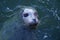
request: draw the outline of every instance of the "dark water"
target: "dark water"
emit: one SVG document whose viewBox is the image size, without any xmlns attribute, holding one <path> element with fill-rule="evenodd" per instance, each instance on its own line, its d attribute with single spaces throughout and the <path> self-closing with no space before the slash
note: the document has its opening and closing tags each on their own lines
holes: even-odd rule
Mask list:
<svg viewBox="0 0 60 40">
<path fill-rule="evenodd" d="M 14 9 L 17 5 L 21 5 L 35 7 L 38 11 L 41 22 L 40 26 L 39 24 L 39 29 L 37 29 L 41 31 L 39 31 L 40 33 L 40 39 L 38 40 L 60 40 L 60 0 L 0 0 L 0 29 L 1 31 L 3 27 L 4 29 L 3 25 L 5 21 L 10 21 L 7 19 L 9 19 L 13 18 L 9 16 L 13 14 L 13 12 L 9 12 L 9 11 Z M 0 38 L 2 40 L 4 39 L 2 39 Z M 5 36 L 5 35 L 4 34 L 4 36 Z M 2 36 L 1 35 L 1 37 L 2 37 Z"/>
</svg>

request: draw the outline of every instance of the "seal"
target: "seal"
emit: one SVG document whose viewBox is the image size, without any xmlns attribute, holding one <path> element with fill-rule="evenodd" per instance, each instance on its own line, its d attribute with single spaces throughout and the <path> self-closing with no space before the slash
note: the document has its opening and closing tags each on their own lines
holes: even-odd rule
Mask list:
<svg viewBox="0 0 60 40">
<path fill-rule="evenodd" d="M 4 40 L 35 40 L 36 37 L 36 40 L 38 39 L 35 34 L 36 31 L 39 31 L 37 30 L 32 30 L 35 29 L 38 27 L 39 21 L 38 16 L 38 12 L 35 8 L 26 6 L 21 7 L 23 6 L 19 7 L 21 6 L 17 6 L 12 12 L 14 13 L 8 17 L 10 17 L 10 19 L 8 19 L 8 20 L 4 22 L 2 30 L 0 32 L 0 36 L 1 34 L 0 38 L 1 38 L 0 40 L 1 40 L 1 39 Z M 11 11 L 10 12 L 11 14 Z"/>
</svg>

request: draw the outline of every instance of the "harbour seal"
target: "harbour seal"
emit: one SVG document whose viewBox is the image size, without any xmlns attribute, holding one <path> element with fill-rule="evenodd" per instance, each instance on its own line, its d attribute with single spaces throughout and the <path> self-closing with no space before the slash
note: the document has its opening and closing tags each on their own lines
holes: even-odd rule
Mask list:
<svg viewBox="0 0 60 40">
<path fill-rule="evenodd" d="M 2 40 L 37 40 L 35 33 L 35 32 L 36 31 L 31 29 L 36 29 L 38 24 L 39 24 L 38 13 L 36 9 L 32 7 L 26 7 L 26 6 L 21 8 L 19 5 L 18 7 L 17 7 L 13 10 L 14 14 L 12 17 L 12 18 L 5 22 L 3 27 L 1 31 L 1 37 L 0 35 L 1 39 Z"/>
</svg>

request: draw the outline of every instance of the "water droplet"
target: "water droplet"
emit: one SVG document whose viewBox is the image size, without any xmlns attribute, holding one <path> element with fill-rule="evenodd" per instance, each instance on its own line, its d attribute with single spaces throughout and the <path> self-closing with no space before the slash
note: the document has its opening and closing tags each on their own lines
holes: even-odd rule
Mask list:
<svg viewBox="0 0 60 40">
<path fill-rule="evenodd" d="M 43 39 L 45 39 L 49 36 L 46 35 L 44 35 Z"/>
</svg>

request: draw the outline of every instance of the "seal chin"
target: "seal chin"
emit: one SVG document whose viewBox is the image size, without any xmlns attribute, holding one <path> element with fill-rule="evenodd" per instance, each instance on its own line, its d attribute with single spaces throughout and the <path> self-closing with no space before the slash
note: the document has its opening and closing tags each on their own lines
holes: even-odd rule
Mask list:
<svg viewBox="0 0 60 40">
<path fill-rule="evenodd" d="M 39 23 L 34 23 L 29 25 L 30 29 L 36 29 L 36 28 L 38 24 Z"/>
</svg>

